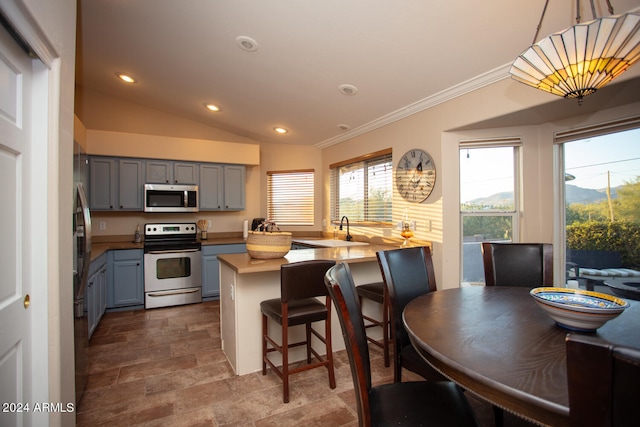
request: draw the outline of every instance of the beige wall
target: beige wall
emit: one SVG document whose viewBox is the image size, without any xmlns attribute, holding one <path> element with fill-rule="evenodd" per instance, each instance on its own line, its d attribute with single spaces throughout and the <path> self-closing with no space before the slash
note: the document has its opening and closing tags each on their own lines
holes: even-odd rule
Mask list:
<svg viewBox="0 0 640 427">
<path fill-rule="evenodd" d="M 522 139 L 522 215 L 520 219 L 520 241 L 554 241 L 554 153 L 552 141 L 554 131 L 634 114 L 639 109 L 632 103 L 640 101 L 640 66 L 631 69 L 610 86 L 585 99 L 583 105 L 538 91 L 507 78 L 370 132 L 321 150 L 315 147 L 265 143 L 231 135 L 218 129 L 95 93 L 79 91 L 82 120 L 90 134 L 93 129 L 141 134 L 228 141 L 255 144 L 260 146 L 260 165 L 249 167 L 247 174 L 247 209 L 241 212 L 219 213 L 198 213 L 193 219 L 212 219 L 212 232 L 241 230 L 243 220 L 266 216 L 266 171 L 311 168 L 316 169 L 316 214 L 314 227 L 283 227 L 291 231 L 331 231 L 334 225 L 330 221 L 329 184 L 329 164 L 391 147 L 395 165 L 401 155 L 412 148 L 426 149 L 435 160 L 437 171 L 436 186 L 426 202 L 418 204 L 405 202 L 394 189 L 393 210 L 394 223 L 399 221 L 405 209 L 417 223 L 416 238 L 433 242 L 434 260 L 439 287 L 458 286 L 460 265 L 458 203 L 458 140 L 485 137 L 518 137 Z M 109 213 L 94 212 L 95 221 L 106 221 L 107 230 L 95 234 L 133 235 L 137 223 L 172 220 L 176 217 L 145 214 Z M 369 236 L 398 235 L 395 229 L 352 227 L 352 234 L 365 234 Z"/>
</svg>

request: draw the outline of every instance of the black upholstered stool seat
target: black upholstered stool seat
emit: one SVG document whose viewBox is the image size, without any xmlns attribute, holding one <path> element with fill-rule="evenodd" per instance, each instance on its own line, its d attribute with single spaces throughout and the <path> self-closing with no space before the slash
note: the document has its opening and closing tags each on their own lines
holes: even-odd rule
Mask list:
<svg viewBox="0 0 640 427">
<path fill-rule="evenodd" d="M 313 298 L 303 300 L 291 301 L 288 305 L 288 326 L 293 326 L 313 322 L 322 321 L 326 320 L 328 314 L 326 305 Z M 271 299 L 260 302 L 261 311 L 282 326 L 281 299 Z"/>
<path fill-rule="evenodd" d="M 384 282 L 378 282 L 376 283 L 372 283 L 360 285 L 357 286 L 356 289 L 359 296 L 363 297 L 382 304 L 384 303 Z"/>
</svg>

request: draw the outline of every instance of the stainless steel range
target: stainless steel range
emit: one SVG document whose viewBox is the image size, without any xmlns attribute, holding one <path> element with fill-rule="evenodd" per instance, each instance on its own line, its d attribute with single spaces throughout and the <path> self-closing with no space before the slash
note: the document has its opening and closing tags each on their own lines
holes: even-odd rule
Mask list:
<svg viewBox="0 0 640 427">
<path fill-rule="evenodd" d="M 197 227 L 195 223 L 172 223 L 168 224 L 145 224 L 144 263 L 145 309 L 202 302 L 201 244 L 197 237 Z"/>
</svg>

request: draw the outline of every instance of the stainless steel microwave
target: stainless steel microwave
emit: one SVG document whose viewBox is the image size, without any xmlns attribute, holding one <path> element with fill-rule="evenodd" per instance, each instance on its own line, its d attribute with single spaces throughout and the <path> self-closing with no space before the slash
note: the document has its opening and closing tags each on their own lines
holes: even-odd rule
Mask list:
<svg viewBox="0 0 640 427">
<path fill-rule="evenodd" d="M 147 184 L 146 184 L 144 185 L 144 212 L 199 212 L 198 195 L 198 186 L 194 185 Z"/>
</svg>

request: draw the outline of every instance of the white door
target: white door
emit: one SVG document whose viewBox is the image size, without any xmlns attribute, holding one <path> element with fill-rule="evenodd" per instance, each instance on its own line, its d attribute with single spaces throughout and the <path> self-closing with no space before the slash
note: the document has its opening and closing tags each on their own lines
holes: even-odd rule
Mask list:
<svg viewBox="0 0 640 427">
<path fill-rule="evenodd" d="M 33 308 L 29 308 L 28 299 L 31 292 L 31 262 L 27 245 L 22 242 L 30 239 L 23 218 L 28 218 L 28 209 L 30 201 L 28 180 L 32 172 L 30 167 L 31 153 L 31 67 L 32 61 L 0 25 L 0 262 L 0 403 L 0 426 L 19 426 L 31 424 L 30 407 L 25 405 L 32 405 L 32 344 L 31 329 Z"/>
</svg>

